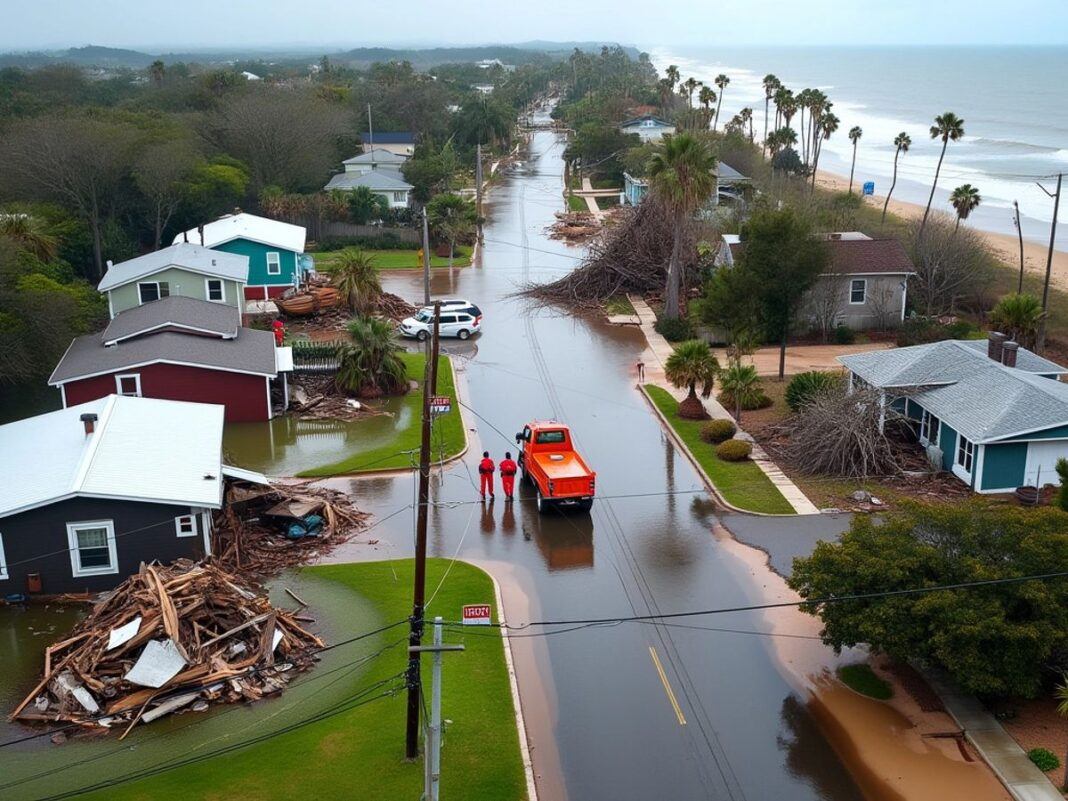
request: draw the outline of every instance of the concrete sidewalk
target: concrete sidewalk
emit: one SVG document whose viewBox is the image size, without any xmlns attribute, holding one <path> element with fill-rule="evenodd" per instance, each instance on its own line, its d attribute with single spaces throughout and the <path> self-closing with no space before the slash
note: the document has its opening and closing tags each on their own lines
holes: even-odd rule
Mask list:
<svg viewBox="0 0 1068 801">
<path fill-rule="evenodd" d="M 686 393 L 676 388 L 667 381 L 665 374 L 665 363 L 674 351 L 673 346 L 654 329 L 656 319 L 655 314 L 642 298 L 629 294 L 629 299 L 640 321 L 640 325 L 653 358 L 645 364 L 645 383 L 653 383 L 672 394 L 675 399 L 682 400 Z M 819 510 L 781 470 L 749 435 L 739 429 L 736 436 L 751 442 L 753 447 L 751 458 L 778 489 L 798 514 L 819 514 Z M 713 418 L 733 419 L 729 412 L 713 397 L 703 400 L 706 409 Z"/>
</svg>

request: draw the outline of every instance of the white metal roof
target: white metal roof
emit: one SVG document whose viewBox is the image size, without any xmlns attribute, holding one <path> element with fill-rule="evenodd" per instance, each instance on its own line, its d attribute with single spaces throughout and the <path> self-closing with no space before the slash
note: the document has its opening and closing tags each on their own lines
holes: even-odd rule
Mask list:
<svg viewBox="0 0 1068 801">
<path fill-rule="evenodd" d="M 203 225 L 204 246 L 210 248 L 241 238 L 299 253 L 303 252 L 306 240 L 306 229 L 303 227 L 243 212 L 227 215 Z M 189 242 L 200 244 L 200 232 L 196 227 L 174 237 L 174 244 L 181 242 L 187 237 Z"/>
<path fill-rule="evenodd" d="M 0 426 L 0 516 L 7 516 L 74 496 L 82 496 L 219 508 L 222 502 L 223 480 L 221 455 L 224 407 L 217 405 L 111 395 L 101 399 Z M 86 436 L 80 416 L 86 413 L 96 414 L 95 431 Z"/>
<path fill-rule="evenodd" d="M 98 286 L 98 290 L 103 292 L 173 267 L 182 268 L 211 277 L 216 277 L 245 283 L 248 275 L 248 256 L 217 251 L 198 245 L 199 239 L 191 238 L 189 243 L 178 240 L 171 246 L 110 266 Z"/>
</svg>

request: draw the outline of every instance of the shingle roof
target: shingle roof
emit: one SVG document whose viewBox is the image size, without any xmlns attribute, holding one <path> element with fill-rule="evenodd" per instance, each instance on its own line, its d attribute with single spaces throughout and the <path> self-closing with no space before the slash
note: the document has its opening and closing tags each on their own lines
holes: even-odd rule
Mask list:
<svg viewBox="0 0 1068 801">
<path fill-rule="evenodd" d="M 248 258 L 242 255 L 219 252 L 192 242 L 199 242 L 199 238 L 193 238 L 189 244 L 176 239 L 177 244 L 110 266 L 97 288 L 103 292 L 162 271 L 170 267 L 179 267 L 208 276 L 243 282 L 248 278 Z"/>
<path fill-rule="evenodd" d="M 674 127 L 672 123 L 664 120 L 663 119 L 651 114 L 641 116 L 626 120 L 620 123 L 620 128 L 631 127 L 638 125 L 645 121 L 650 120 L 662 127 Z"/>
<path fill-rule="evenodd" d="M 101 342 L 113 343 L 165 328 L 171 329 L 180 328 L 195 332 L 215 334 L 221 337 L 233 337 L 237 335 L 240 321 L 238 312 L 233 306 L 180 296 L 170 296 L 123 311 L 115 316 L 101 335 Z"/>
<path fill-rule="evenodd" d="M 716 171 L 720 182 L 743 181 L 749 181 L 748 177 L 743 175 L 735 169 L 721 160 L 717 165 Z"/>
<path fill-rule="evenodd" d="M 242 212 L 224 216 L 203 225 L 204 247 L 211 248 L 239 238 L 300 253 L 305 249 L 306 231 L 304 227 Z M 189 242 L 200 244 L 200 232 L 196 227 L 174 237 L 177 244 L 187 237 Z"/>
<path fill-rule="evenodd" d="M 829 273 L 842 275 L 879 273 L 904 275 L 916 272 L 915 268 L 900 242 L 893 239 L 837 239 L 827 241 L 831 265 Z M 741 241 L 731 241 L 725 237 L 735 261 L 744 250 L 745 243 Z"/>
<path fill-rule="evenodd" d="M 6 516 L 74 495 L 84 495 L 217 508 L 222 504 L 221 444 L 225 409 L 221 405 L 114 396 L 17 421 L 0 427 L 0 516 Z M 80 417 L 84 412 L 98 415 L 94 433 L 86 436 Z"/>
<path fill-rule="evenodd" d="M 415 133 L 409 131 L 391 132 L 376 131 L 372 133 L 366 132 L 361 132 L 360 137 L 362 142 L 367 143 L 372 141 L 378 144 L 415 144 Z"/>
<path fill-rule="evenodd" d="M 382 164 L 403 164 L 408 160 L 408 156 L 376 147 L 372 151 L 368 151 L 349 158 L 343 161 L 344 164 L 367 164 L 371 163 Z"/>
<path fill-rule="evenodd" d="M 1063 368 L 1022 348 L 1018 350 L 1017 368 L 1009 368 L 987 357 L 984 342 L 950 340 L 911 347 L 843 356 L 837 359 L 852 372 L 874 386 L 891 390 L 898 389 L 972 441 L 983 442 L 1068 424 L 1068 384 L 1041 375 L 1065 372 Z"/>
<path fill-rule="evenodd" d="M 172 362 L 211 369 L 248 373 L 273 377 L 277 375 L 274 336 L 271 332 L 239 327 L 236 338 L 224 339 L 167 331 L 124 341 L 112 346 L 105 346 L 97 333 L 75 338 L 49 379 L 50 386 L 90 376 L 110 373 L 139 365 L 160 362 Z"/>
<path fill-rule="evenodd" d="M 349 190 L 362 186 L 372 190 L 383 191 L 404 191 L 413 189 L 412 185 L 404 181 L 400 173 L 392 170 L 375 170 L 363 173 L 340 173 L 332 177 L 324 189 L 338 189 Z"/>
</svg>

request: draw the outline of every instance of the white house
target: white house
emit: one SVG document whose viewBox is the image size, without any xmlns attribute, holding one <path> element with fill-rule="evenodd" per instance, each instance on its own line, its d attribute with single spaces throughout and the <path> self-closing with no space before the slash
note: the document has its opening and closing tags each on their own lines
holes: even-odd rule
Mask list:
<svg viewBox="0 0 1068 801">
<path fill-rule="evenodd" d="M 344 172 L 334 175 L 325 187 L 326 191 L 336 190 L 351 191 L 361 186 L 366 187 L 373 193 L 386 199 L 390 209 L 402 209 L 408 207 L 413 186 L 405 181 L 399 172 L 385 169 L 377 169 L 364 172 Z"/>
<path fill-rule="evenodd" d="M 407 154 L 401 154 L 382 148 L 376 147 L 342 161 L 345 172 L 360 174 L 376 170 L 389 170 L 399 174 L 402 167 L 409 158 Z"/>
<path fill-rule="evenodd" d="M 676 133 L 676 128 L 673 124 L 651 114 L 641 116 L 627 120 L 618 127 L 621 132 L 637 134 L 644 141 L 659 141 L 663 136 Z"/>
</svg>

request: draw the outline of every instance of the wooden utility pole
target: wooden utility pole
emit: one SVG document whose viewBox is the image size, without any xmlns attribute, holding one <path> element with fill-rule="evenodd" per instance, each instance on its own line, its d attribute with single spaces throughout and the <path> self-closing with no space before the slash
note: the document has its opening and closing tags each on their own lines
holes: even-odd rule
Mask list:
<svg viewBox="0 0 1068 801">
<path fill-rule="evenodd" d="M 1048 299 L 1054 250 L 1062 185 L 1063 173 L 1058 173 L 1056 191 L 1052 193 L 1047 190 L 1039 182 L 1038 186 L 1049 196 L 1054 198 L 1054 206 L 1049 245 L 1042 301 L 1043 316 L 1040 325 L 1037 345 L 1040 352 L 1044 349 L 1047 321 Z"/>
<path fill-rule="evenodd" d="M 1015 199 L 1013 203 L 1014 209 L 1014 224 L 1018 232 L 1020 259 L 1020 263 L 1017 294 L 1022 294 L 1025 264 L 1024 253 L 1024 246 L 1018 202 Z"/>
<path fill-rule="evenodd" d="M 427 213 L 425 205 L 422 211 L 422 238 L 423 260 L 424 282 L 424 305 L 430 305 L 430 268 L 431 260 Z M 435 322 L 435 331 L 437 325 Z"/>
<path fill-rule="evenodd" d="M 421 442 L 418 485 L 418 502 L 416 531 L 415 572 L 413 592 L 413 609 L 410 623 L 409 648 L 417 648 L 421 645 L 424 613 L 430 466 L 431 458 L 431 399 L 437 390 L 437 365 L 439 350 L 440 300 L 433 307 L 434 318 L 430 348 L 430 354 L 424 375 Z M 420 660 L 418 652 L 410 652 L 407 680 L 407 690 L 406 758 L 413 759 L 418 756 L 420 709 Z"/>
<path fill-rule="evenodd" d="M 482 223 L 482 195 L 483 173 L 482 165 L 481 144 L 477 142 L 476 149 L 475 182 L 476 182 L 476 205 L 477 227 L 477 240 L 482 243 L 483 234 Z"/>
</svg>

